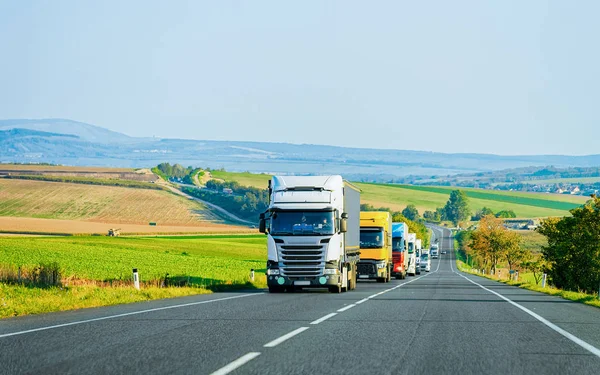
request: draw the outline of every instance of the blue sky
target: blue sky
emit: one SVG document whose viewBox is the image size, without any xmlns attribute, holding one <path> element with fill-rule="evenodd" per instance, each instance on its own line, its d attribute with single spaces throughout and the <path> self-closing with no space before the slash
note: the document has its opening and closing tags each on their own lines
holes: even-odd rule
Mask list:
<svg viewBox="0 0 600 375">
<path fill-rule="evenodd" d="M 131 135 L 207 139 L 268 141 L 450 152 L 478 152 L 502 154 L 600 154 L 600 94 L 599 1 L 437 1 L 304 1 L 300 2 L 266 1 L 0 1 L 0 118 L 67 118 L 94 124 Z"/>
</svg>

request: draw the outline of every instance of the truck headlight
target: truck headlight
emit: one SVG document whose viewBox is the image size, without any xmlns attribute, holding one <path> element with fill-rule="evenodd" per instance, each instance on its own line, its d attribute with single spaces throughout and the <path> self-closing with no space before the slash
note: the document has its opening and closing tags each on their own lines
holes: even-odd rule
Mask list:
<svg viewBox="0 0 600 375">
<path fill-rule="evenodd" d="M 377 262 L 377 267 L 378 269 L 382 269 L 386 267 L 386 263 L 384 262 L 379 262 L 378 264 Z"/>
<path fill-rule="evenodd" d="M 267 275 L 271 276 L 272 275 L 280 275 L 280 270 L 278 269 L 267 269 Z"/>
<path fill-rule="evenodd" d="M 324 273 L 322 274 L 327 275 L 333 275 L 337 274 L 337 269 L 324 269 Z"/>
</svg>

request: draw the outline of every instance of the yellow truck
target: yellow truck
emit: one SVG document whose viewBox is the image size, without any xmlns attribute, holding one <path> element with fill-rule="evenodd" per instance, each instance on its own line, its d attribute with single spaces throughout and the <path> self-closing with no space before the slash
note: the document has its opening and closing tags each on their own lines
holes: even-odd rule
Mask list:
<svg viewBox="0 0 600 375">
<path fill-rule="evenodd" d="M 391 278 L 393 264 L 392 251 L 392 215 L 388 212 L 380 212 L 360 211 L 360 258 L 357 268 L 358 279 L 375 279 L 379 282 L 389 282 Z"/>
</svg>

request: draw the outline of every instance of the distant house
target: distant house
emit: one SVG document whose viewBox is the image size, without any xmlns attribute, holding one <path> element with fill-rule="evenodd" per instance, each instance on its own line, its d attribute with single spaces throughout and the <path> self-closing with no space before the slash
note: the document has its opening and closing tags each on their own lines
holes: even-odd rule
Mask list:
<svg viewBox="0 0 600 375">
<path fill-rule="evenodd" d="M 225 194 L 233 194 L 233 190 L 230 188 L 223 188 L 222 192 Z"/>
</svg>

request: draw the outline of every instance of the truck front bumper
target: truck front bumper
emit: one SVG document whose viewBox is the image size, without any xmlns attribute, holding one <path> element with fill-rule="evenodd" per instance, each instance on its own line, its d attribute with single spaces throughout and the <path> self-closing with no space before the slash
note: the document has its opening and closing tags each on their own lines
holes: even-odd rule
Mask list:
<svg viewBox="0 0 600 375">
<path fill-rule="evenodd" d="M 377 268 L 377 263 L 380 263 L 382 261 L 368 260 L 360 260 L 357 265 L 357 278 L 360 280 L 385 278 L 387 267 L 381 268 Z"/>
<path fill-rule="evenodd" d="M 290 278 L 286 276 L 278 275 L 280 276 L 274 275 L 270 276 L 267 276 L 267 286 L 286 287 L 290 287 L 292 286 L 310 288 L 325 288 L 331 286 L 338 286 L 341 282 L 341 275 L 325 275 L 314 277 L 298 277 Z"/>
</svg>

